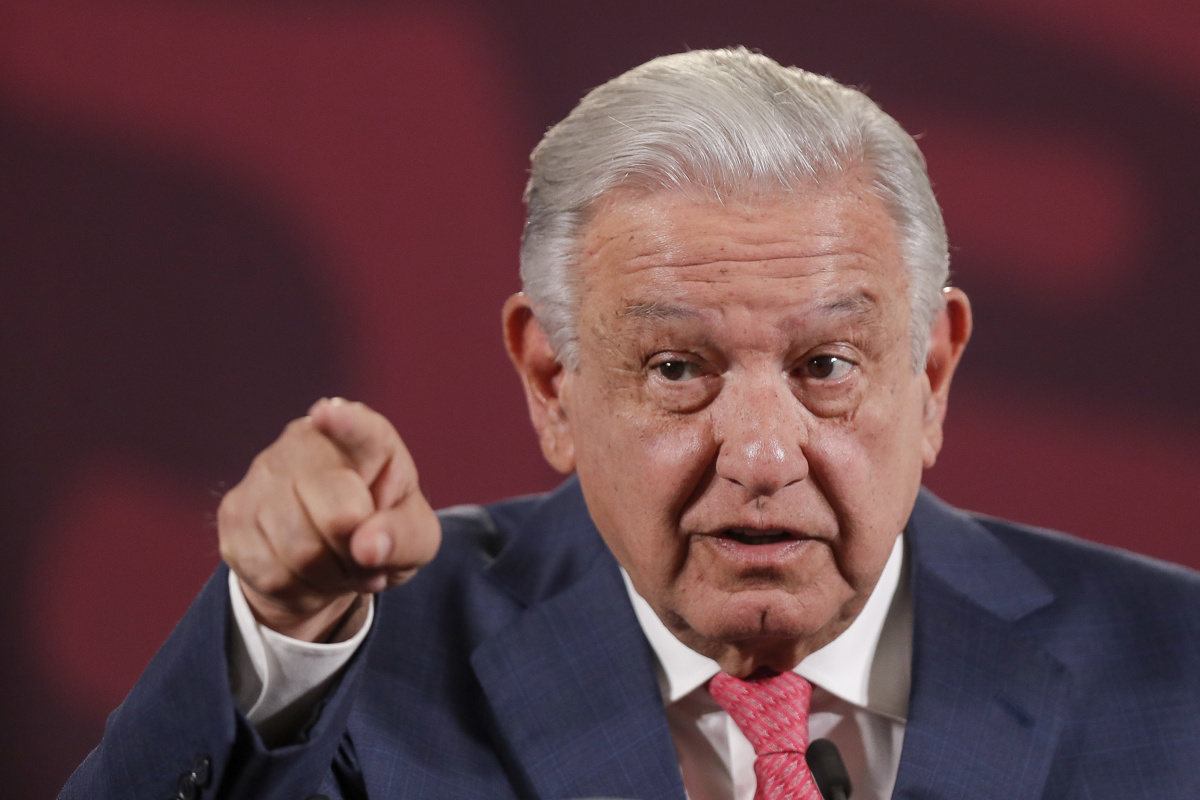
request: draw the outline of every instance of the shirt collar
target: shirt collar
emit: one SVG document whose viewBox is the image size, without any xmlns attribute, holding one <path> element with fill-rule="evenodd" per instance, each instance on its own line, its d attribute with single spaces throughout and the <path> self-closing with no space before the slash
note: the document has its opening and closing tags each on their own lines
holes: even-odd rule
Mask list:
<svg viewBox="0 0 1200 800">
<path fill-rule="evenodd" d="M 905 719 L 909 697 L 912 642 L 912 603 L 904 566 L 904 536 L 896 540 L 888 560 L 872 593 L 860 614 L 842 634 L 823 648 L 809 655 L 795 669 L 796 673 L 848 703 L 901 721 Z M 668 630 L 647 602 L 635 590 L 623 568 L 621 572 L 638 621 L 658 660 L 660 686 L 665 704 L 673 703 L 702 686 L 720 670 L 717 663 L 687 647 Z"/>
</svg>

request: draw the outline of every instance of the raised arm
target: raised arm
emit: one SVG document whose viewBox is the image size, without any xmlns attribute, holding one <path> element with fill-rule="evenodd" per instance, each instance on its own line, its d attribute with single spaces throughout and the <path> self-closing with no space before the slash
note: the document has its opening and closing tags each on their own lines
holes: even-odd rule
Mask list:
<svg viewBox="0 0 1200 800">
<path fill-rule="evenodd" d="M 245 478 L 224 497 L 218 515 L 221 555 L 238 577 L 252 611 L 261 623 L 286 636 L 312 642 L 338 641 L 356 633 L 365 617 L 365 597 L 405 581 L 435 556 L 441 537 L 439 522 L 419 488 L 414 463 L 399 436 L 386 418 L 359 403 L 324 399 L 314 404 L 307 416 L 290 423 L 278 439 L 255 458 Z"/>
</svg>

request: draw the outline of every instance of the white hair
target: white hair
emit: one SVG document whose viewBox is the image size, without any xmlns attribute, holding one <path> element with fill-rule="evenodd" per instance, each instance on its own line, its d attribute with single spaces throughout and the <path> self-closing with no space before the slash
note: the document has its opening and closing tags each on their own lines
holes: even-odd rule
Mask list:
<svg viewBox="0 0 1200 800">
<path fill-rule="evenodd" d="M 531 174 L 525 193 L 528 214 L 521 247 L 521 274 L 524 290 L 561 363 L 572 370 L 578 366 L 578 244 L 600 201 L 614 189 L 629 187 L 646 191 L 677 190 L 705 193 L 716 198 L 809 188 L 821 179 L 864 167 L 895 222 L 908 277 L 911 313 L 910 337 L 914 369 L 923 369 L 933 322 L 944 303 L 941 290 L 948 280 L 948 251 L 944 223 L 927 174 L 923 156 L 912 137 L 863 93 L 796 67 L 785 68 L 766 56 L 738 48 L 694 51 L 656 58 L 592 90 L 565 119 L 549 130 L 531 155 Z"/>
</svg>

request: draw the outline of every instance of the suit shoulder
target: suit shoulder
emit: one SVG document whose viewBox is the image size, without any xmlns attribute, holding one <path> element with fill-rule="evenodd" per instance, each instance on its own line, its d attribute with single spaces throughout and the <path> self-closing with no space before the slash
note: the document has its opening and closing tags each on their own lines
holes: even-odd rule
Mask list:
<svg viewBox="0 0 1200 800">
<path fill-rule="evenodd" d="M 1200 573 L 1188 567 L 1164 561 L 1115 547 L 1097 543 L 1054 530 L 1025 525 L 980 514 L 970 514 L 972 518 L 990 532 L 1023 562 L 1057 592 L 1079 592 L 1096 589 L 1115 599 L 1144 592 L 1150 597 L 1200 600 Z"/>
<path fill-rule="evenodd" d="M 1144 694 L 1176 699 L 1184 688 L 1189 695 L 1200 688 L 1200 617 L 1193 611 L 1200 606 L 1200 575 L 1195 570 L 1057 532 L 979 516 L 978 521 L 1049 588 L 1053 600 L 1022 622 L 1065 663 L 1070 665 L 1081 687 L 1114 675 L 1135 676 Z"/>
<path fill-rule="evenodd" d="M 946 585 L 960 598 L 1018 626 L 1034 640 L 1042 641 L 1065 662 L 1087 670 L 1119 660 L 1193 665 L 1200 677 L 1200 616 L 1192 612 L 1200 603 L 1200 574 L 1193 570 L 1057 532 L 957 510 L 924 491 L 914 512 L 909 542 L 919 586 Z"/>
<path fill-rule="evenodd" d="M 437 514 L 443 530 L 443 549 L 461 557 L 470 553 L 489 565 L 494 560 L 520 531 L 530 516 L 534 514 L 544 499 L 544 495 L 527 495 L 506 499 L 489 505 L 465 504 L 457 505 L 438 510 Z"/>
</svg>

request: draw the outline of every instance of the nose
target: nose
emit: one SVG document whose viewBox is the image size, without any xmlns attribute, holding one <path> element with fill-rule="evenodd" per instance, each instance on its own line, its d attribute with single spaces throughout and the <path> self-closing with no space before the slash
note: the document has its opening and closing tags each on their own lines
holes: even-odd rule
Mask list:
<svg viewBox="0 0 1200 800">
<path fill-rule="evenodd" d="M 807 477 L 809 465 L 804 450 L 807 440 L 807 426 L 804 409 L 783 378 L 770 381 L 739 381 L 728 383 L 712 407 L 714 429 L 719 445 L 715 469 L 719 477 L 739 485 L 752 496 L 769 496 Z"/>
</svg>

